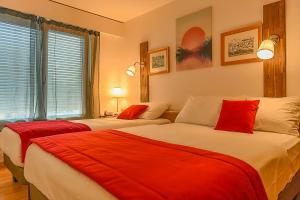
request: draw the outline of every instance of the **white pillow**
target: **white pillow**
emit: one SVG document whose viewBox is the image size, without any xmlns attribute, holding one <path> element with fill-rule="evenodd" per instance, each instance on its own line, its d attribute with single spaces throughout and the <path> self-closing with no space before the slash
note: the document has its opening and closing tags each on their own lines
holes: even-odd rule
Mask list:
<svg viewBox="0 0 300 200">
<path fill-rule="evenodd" d="M 250 98 L 252 99 L 256 99 L 260 100 L 259 108 L 257 112 L 255 123 L 254 130 L 274 132 L 286 134 L 299 136 L 300 109 L 300 97 L 296 97 L 274 98 L 264 98 Z"/>
<path fill-rule="evenodd" d="M 164 103 L 158 103 L 153 102 L 149 103 L 140 103 L 143 105 L 148 105 L 148 107 L 146 111 L 138 117 L 141 119 L 146 119 L 151 120 L 159 118 L 167 109 L 168 111 L 169 105 L 170 104 Z"/>
<path fill-rule="evenodd" d="M 223 100 L 226 99 L 238 100 L 240 99 L 245 100 L 245 97 L 233 97 L 211 96 L 201 96 L 195 97 L 191 96 L 187 101 L 175 120 L 176 123 L 186 123 L 197 124 L 214 127 L 217 123 L 222 105 Z"/>
</svg>

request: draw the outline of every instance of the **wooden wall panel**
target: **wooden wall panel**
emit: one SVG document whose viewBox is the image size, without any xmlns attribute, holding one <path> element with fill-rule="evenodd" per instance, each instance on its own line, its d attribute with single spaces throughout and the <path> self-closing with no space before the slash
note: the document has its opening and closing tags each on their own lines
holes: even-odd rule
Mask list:
<svg viewBox="0 0 300 200">
<path fill-rule="evenodd" d="M 286 96 L 286 29 L 285 4 L 285 0 L 281 0 L 270 4 L 264 5 L 263 12 L 263 39 L 268 39 L 270 35 L 276 34 L 280 36 L 280 41 L 275 47 L 275 55 L 273 59 L 267 60 L 264 61 L 264 96 L 269 97 L 282 97 Z"/>
<path fill-rule="evenodd" d="M 140 70 L 140 101 L 143 102 L 149 102 L 149 65 L 147 57 L 148 55 L 148 41 L 144 42 L 143 41 L 140 45 L 140 60 L 141 64 L 142 62 L 144 63 L 144 67 L 141 67 Z"/>
</svg>

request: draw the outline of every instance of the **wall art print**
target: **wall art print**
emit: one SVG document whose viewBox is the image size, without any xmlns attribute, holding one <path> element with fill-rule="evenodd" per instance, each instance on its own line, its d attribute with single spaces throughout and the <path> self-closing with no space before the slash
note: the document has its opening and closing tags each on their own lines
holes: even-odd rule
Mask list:
<svg viewBox="0 0 300 200">
<path fill-rule="evenodd" d="M 212 66 L 212 7 L 208 7 L 199 11 L 177 19 L 176 22 L 176 49 L 177 47 L 176 56 L 176 65 L 177 71 L 187 70 L 192 69 L 197 69 Z"/>
</svg>

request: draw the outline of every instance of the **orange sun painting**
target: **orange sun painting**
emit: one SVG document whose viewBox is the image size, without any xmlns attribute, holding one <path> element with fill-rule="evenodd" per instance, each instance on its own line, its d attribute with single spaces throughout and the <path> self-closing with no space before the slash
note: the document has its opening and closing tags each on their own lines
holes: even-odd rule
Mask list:
<svg viewBox="0 0 300 200">
<path fill-rule="evenodd" d="M 177 71 L 184 70 L 193 69 L 197 69 L 205 67 L 211 67 L 212 65 L 212 8 L 210 7 L 191 14 L 177 19 L 176 24 L 176 36 L 177 48 L 176 55 Z"/>
</svg>

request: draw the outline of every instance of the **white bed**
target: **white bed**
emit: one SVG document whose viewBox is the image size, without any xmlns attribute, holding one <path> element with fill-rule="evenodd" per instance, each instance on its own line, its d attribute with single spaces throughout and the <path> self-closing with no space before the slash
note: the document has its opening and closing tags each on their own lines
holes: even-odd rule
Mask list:
<svg viewBox="0 0 300 200">
<path fill-rule="evenodd" d="M 171 122 L 167 119 L 162 119 L 162 118 L 151 120 L 142 119 L 130 120 L 125 120 L 113 118 L 101 118 L 97 119 L 77 120 L 75 120 L 72 122 L 82 123 L 87 125 L 93 130 L 116 129 L 125 127 L 129 127 L 145 125 L 152 124 L 158 124 L 158 125 L 170 123 Z M 4 153 L 8 156 L 14 165 L 21 167 L 25 166 L 24 165 L 21 158 L 21 142 L 20 138 L 18 134 L 12 130 L 8 128 L 4 128 L 0 134 L 0 147 Z"/>
<path fill-rule="evenodd" d="M 260 132 L 256 131 L 253 135 L 234 132 L 229 132 L 217 131 L 210 127 L 180 123 L 174 123 L 160 126 L 154 125 L 150 125 L 137 127 L 123 128 L 118 130 L 157 140 L 199 148 L 218 152 L 238 158 L 246 162 L 258 171 L 268 195 L 269 199 L 276 199 L 279 193 L 293 177 L 300 167 L 300 139 L 296 136 L 267 132 Z M 37 145 L 33 144 L 28 148 L 25 164 L 25 178 L 45 195 L 50 200 L 82 200 L 115 199 L 115 197 L 89 178 L 80 173 L 52 155 L 40 149 Z"/>
</svg>

